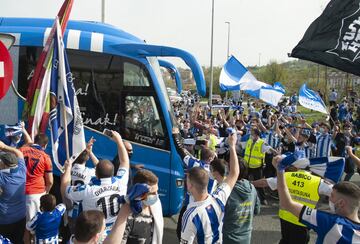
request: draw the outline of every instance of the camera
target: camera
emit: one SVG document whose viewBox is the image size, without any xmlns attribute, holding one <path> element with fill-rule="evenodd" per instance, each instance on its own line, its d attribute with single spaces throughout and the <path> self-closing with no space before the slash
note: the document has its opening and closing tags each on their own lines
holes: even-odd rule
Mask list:
<svg viewBox="0 0 360 244">
<path fill-rule="evenodd" d="M 112 137 L 113 136 L 112 131 L 108 129 L 104 129 L 103 134 L 109 137 Z"/>
</svg>

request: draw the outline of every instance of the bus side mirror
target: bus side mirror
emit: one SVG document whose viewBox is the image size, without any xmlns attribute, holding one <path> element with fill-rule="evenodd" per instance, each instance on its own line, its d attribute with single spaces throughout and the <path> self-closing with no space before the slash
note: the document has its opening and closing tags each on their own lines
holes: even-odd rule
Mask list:
<svg viewBox="0 0 360 244">
<path fill-rule="evenodd" d="M 12 47 L 11 46 L 15 43 L 15 37 L 13 35 L 2 33 L 0 33 L 0 40 L 5 46 L 8 50 Z"/>
</svg>

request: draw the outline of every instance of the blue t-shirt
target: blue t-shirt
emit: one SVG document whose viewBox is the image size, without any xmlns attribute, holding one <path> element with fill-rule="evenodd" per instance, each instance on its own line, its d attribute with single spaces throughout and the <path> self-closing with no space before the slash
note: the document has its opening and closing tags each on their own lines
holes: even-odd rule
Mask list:
<svg viewBox="0 0 360 244">
<path fill-rule="evenodd" d="M 7 238 L 6 238 L 1 235 L 0 236 L 0 244 L 11 244 L 11 241 Z"/>
<path fill-rule="evenodd" d="M 316 232 L 318 236 L 316 244 L 320 244 L 324 243 L 328 244 L 337 243 L 345 244 L 356 243 L 360 243 L 360 223 L 356 223 L 348 219 L 341 216 L 314 209 L 304 206 L 302 210 L 299 218 L 301 223 L 312 229 Z"/>
<path fill-rule="evenodd" d="M 26 211 L 25 192 L 26 172 L 26 168 L 24 160 L 19 158 L 17 167 L 8 169 L 0 170 L 0 224 L 11 224 L 16 222 L 20 220 L 25 217 Z"/>
<path fill-rule="evenodd" d="M 35 232 L 36 239 L 36 243 L 58 243 L 58 234 L 62 216 L 65 212 L 66 208 L 64 204 L 58 204 L 53 211 L 49 212 L 39 212 L 35 215 L 33 219 L 27 223 L 26 228 L 30 231 Z"/>
</svg>

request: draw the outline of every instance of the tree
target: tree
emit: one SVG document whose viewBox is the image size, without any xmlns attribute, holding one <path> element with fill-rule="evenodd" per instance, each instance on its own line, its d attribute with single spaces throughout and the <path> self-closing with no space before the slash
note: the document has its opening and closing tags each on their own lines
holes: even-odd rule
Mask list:
<svg viewBox="0 0 360 244">
<path fill-rule="evenodd" d="M 261 80 L 271 85 L 275 83 L 275 82 L 284 81 L 287 79 L 287 72 L 283 65 L 281 64 L 279 64 L 275 61 L 270 61 L 270 63 L 269 64 L 265 66 L 265 70 L 260 74 L 260 80 Z"/>
<path fill-rule="evenodd" d="M 219 81 L 220 74 L 222 67 L 213 67 L 213 94 L 219 94 L 223 97 L 225 96 L 225 92 L 221 92 L 220 88 Z M 210 96 L 209 95 L 210 87 L 210 67 L 203 67 L 203 70 L 206 82 L 206 97 Z"/>
</svg>

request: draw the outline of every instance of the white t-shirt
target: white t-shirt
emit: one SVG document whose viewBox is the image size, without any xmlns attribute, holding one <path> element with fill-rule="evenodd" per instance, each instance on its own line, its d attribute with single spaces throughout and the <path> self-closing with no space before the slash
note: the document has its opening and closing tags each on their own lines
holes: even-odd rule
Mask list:
<svg viewBox="0 0 360 244">
<path fill-rule="evenodd" d="M 78 185 L 82 185 L 87 184 L 90 182 L 91 178 L 95 177 L 95 169 L 86 167 L 85 164 L 74 164 L 71 170 L 71 185 L 75 186 Z"/>
<path fill-rule="evenodd" d="M 99 210 L 103 212 L 105 216 L 107 230 L 110 230 L 112 225 L 115 221 L 120 208 L 118 201 L 120 197 L 126 195 L 127 191 L 127 186 L 129 175 L 128 168 L 119 168 L 117 176 L 112 177 L 108 178 L 100 178 L 102 179 L 92 178 L 89 184 L 76 186 L 68 186 L 66 190 L 66 197 L 73 201 L 80 202 L 84 211 L 89 210 Z"/>
<path fill-rule="evenodd" d="M 74 186 L 78 186 L 88 184 L 93 177 L 95 177 L 95 169 L 86 167 L 85 164 L 74 164 L 71 170 L 71 185 Z M 68 216 L 75 219 L 80 213 L 82 211 L 80 210 L 78 202 L 73 202 L 73 207 L 69 210 L 67 212 Z"/>
</svg>

